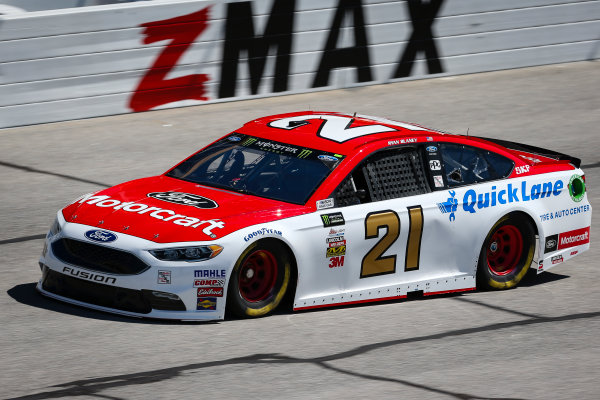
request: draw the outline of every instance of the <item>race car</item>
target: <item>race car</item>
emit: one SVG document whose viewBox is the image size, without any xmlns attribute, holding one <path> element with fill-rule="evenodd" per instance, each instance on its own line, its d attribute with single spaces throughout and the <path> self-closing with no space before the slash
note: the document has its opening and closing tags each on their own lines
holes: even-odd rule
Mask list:
<svg viewBox="0 0 600 400">
<path fill-rule="evenodd" d="M 589 249 L 591 212 L 579 159 L 538 147 L 499 140 L 451 134 L 408 123 L 354 114 L 306 111 L 259 118 L 215 141 L 160 176 L 139 179 L 83 196 L 59 211 L 45 241 L 40 261 L 42 276 L 36 288 L 46 296 L 85 307 L 129 316 L 186 320 L 222 320 L 226 314 L 256 318 L 271 313 L 281 304 L 291 303 L 293 310 L 300 310 L 480 289 L 508 289 L 516 286 L 531 267 L 541 273 Z"/>
</svg>

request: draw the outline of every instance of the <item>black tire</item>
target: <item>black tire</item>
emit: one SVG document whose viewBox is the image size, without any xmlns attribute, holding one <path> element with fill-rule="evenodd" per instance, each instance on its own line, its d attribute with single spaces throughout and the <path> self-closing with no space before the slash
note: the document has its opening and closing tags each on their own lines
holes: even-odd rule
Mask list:
<svg viewBox="0 0 600 400">
<path fill-rule="evenodd" d="M 492 227 L 485 240 L 480 253 L 477 270 L 477 284 L 479 288 L 484 289 L 499 290 L 513 288 L 520 282 L 527 273 L 533 259 L 535 244 L 535 231 L 528 219 L 523 214 L 508 214 L 502 218 Z"/>
<path fill-rule="evenodd" d="M 274 311 L 284 298 L 290 284 L 291 270 L 291 259 L 288 251 L 284 246 L 272 240 L 260 240 L 249 246 L 242 254 L 236 263 L 231 275 L 228 290 L 227 310 L 240 317 L 261 317 L 269 314 Z"/>
</svg>

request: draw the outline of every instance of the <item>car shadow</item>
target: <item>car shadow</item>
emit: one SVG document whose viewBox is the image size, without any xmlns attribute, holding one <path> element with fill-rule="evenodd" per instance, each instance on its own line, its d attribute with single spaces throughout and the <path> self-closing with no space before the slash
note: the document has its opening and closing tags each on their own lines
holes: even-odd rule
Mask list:
<svg viewBox="0 0 600 400">
<path fill-rule="evenodd" d="M 7 291 L 8 295 L 19 303 L 29 306 L 45 310 L 91 319 L 141 324 L 166 325 L 180 325 L 201 324 L 214 323 L 218 321 L 185 321 L 129 317 L 90 309 L 72 304 L 59 301 L 49 297 L 44 296 L 36 290 L 36 283 L 18 284 Z"/>
<path fill-rule="evenodd" d="M 56 300 L 42 295 L 35 288 L 37 283 L 28 283 L 15 286 L 7 291 L 8 295 L 19 303 L 29 306 L 50 311 L 86 318 L 140 324 L 169 325 L 212 324 L 244 319 L 227 313 L 224 321 L 186 321 L 140 318 L 124 316 L 90 309 Z M 394 303 L 426 300 L 430 297 L 409 294 L 409 298 L 342 305 L 291 312 L 291 304 L 286 304 L 274 311 L 272 315 L 289 315 L 297 313 L 306 313 L 327 311 L 336 308 L 357 308 Z M 557 281 L 568 278 L 570 276 L 549 272 L 538 275 L 532 269 L 520 283 L 518 287 L 531 287 Z M 459 297 L 467 294 L 480 292 L 476 290 L 471 292 L 461 292 L 436 295 L 431 298 Z"/>
</svg>

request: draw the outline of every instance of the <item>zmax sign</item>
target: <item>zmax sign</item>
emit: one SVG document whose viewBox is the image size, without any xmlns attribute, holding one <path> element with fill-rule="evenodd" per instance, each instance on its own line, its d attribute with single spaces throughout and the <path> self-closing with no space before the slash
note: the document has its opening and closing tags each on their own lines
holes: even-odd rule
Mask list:
<svg viewBox="0 0 600 400">
<path fill-rule="evenodd" d="M 221 65 L 217 93 L 218 98 L 236 97 L 238 66 L 242 57 L 247 58 L 249 77 L 250 92 L 256 95 L 264 76 L 266 62 L 270 51 L 275 52 L 275 68 L 271 91 L 275 93 L 288 91 L 292 50 L 296 36 L 294 30 L 295 12 L 298 0 L 274 0 L 263 33 L 256 32 L 251 1 L 234 2 L 226 4 L 226 15 Z M 202 40 L 202 35 L 210 24 L 210 14 L 212 5 L 193 13 L 169 19 L 142 24 L 143 44 L 147 45 L 163 41 L 167 43 L 142 78 L 130 99 L 129 106 L 135 112 L 148 110 L 166 104 L 183 100 L 208 100 L 205 84 L 216 78 L 202 73 L 166 79 L 170 72 L 194 42 Z M 355 68 L 358 83 L 374 81 L 362 0 L 339 0 L 334 14 L 325 45 L 321 52 L 318 68 L 314 73 L 311 88 L 328 87 L 332 71 L 343 68 Z M 432 31 L 433 24 L 444 0 L 406 0 L 406 5 L 410 16 L 412 31 L 409 37 L 389 38 L 400 42 L 407 41 L 397 60 L 389 79 L 401 78 L 410 76 L 417 55 L 422 53 L 427 62 L 428 74 L 444 73 Z M 348 47 L 336 47 L 345 20 L 350 20 L 354 46 Z"/>
</svg>

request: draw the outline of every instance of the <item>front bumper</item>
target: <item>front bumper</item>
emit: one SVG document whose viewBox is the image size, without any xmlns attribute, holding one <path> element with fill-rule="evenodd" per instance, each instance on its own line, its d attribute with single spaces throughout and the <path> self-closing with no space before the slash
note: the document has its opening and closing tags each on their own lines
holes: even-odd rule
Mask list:
<svg viewBox="0 0 600 400">
<path fill-rule="evenodd" d="M 44 295 L 58 300 L 93 309 L 127 316 L 166 319 L 189 320 L 223 320 L 225 313 L 228 275 L 232 261 L 228 260 L 227 254 L 221 254 L 215 259 L 196 262 L 171 262 L 158 260 L 147 251 L 181 245 L 181 243 L 159 244 L 119 232 L 117 241 L 110 243 L 95 244 L 102 250 L 126 252 L 139 259 L 149 267 L 135 274 L 113 274 L 66 262 L 64 254 L 57 256 L 53 250 L 53 245 L 64 239 L 69 239 L 85 242 L 85 233 L 94 227 L 78 224 L 66 223 L 59 212 L 60 233 L 53 236 L 48 235 L 40 261 L 42 276 L 36 287 L 38 291 Z M 183 243 L 189 246 L 197 243 Z"/>
</svg>

